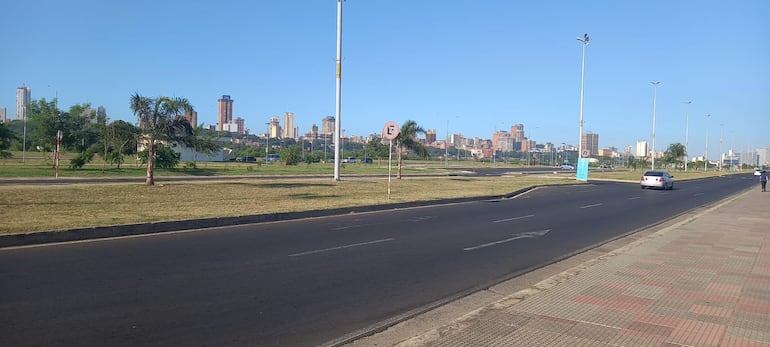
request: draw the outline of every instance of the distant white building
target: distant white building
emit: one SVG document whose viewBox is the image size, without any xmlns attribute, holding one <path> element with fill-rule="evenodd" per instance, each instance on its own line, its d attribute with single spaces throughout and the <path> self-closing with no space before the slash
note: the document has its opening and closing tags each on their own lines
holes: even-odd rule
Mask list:
<svg viewBox="0 0 770 347">
<path fill-rule="evenodd" d="M 233 150 L 229 148 L 221 148 L 220 150 L 213 152 L 209 154 L 197 152 L 191 148 L 185 146 L 180 144 L 172 144 L 172 149 L 176 152 L 180 154 L 180 161 L 192 161 L 207 162 L 226 161 L 235 155 L 234 154 Z"/>
<path fill-rule="evenodd" d="M 758 165 L 760 165 L 766 167 L 770 166 L 770 148 L 766 147 L 767 148 L 758 148 L 756 149 L 758 160 Z"/>
<path fill-rule="evenodd" d="M 637 141 L 636 143 L 636 147 L 635 156 L 638 157 L 647 157 L 649 152 L 649 146 L 647 141 Z"/>
<path fill-rule="evenodd" d="M 17 88 L 16 99 L 16 119 L 19 120 L 26 121 L 27 113 L 27 107 L 31 101 L 31 88 L 25 85 L 23 85 Z"/>
</svg>

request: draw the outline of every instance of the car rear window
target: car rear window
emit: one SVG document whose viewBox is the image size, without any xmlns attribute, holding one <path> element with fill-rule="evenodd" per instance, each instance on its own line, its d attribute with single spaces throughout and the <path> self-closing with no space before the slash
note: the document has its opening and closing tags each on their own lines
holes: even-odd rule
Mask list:
<svg viewBox="0 0 770 347">
<path fill-rule="evenodd" d="M 649 171 L 645 173 L 644 176 L 663 176 L 663 172 Z"/>
</svg>

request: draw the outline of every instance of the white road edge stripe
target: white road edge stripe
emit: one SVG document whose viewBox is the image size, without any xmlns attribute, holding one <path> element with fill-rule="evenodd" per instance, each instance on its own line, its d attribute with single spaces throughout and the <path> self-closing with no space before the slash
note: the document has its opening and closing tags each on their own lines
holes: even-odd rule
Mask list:
<svg viewBox="0 0 770 347">
<path fill-rule="evenodd" d="M 596 204 L 588 205 L 580 207 L 582 209 L 595 207 L 603 205 L 601 204 L 603 203 L 598 203 Z"/>
<path fill-rule="evenodd" d="M 515 217 L 506 219 L 498 220 L 491 222 L 494 223 L 506 222 L 511 221 L 521 219 L 534 217 L 536 215 L 527 215 L 525 216 Z"/>
<path fill-rule="evenodd" d="M 384 239 L 365 242 L 329 248 L 309 251 L 291 254 L 287 256 L 294 257 L 307 255 L 325 252 L 344 249 L 349 248 L 369 245 L 374 244 L 396 240 L 393 238 L 387 238 L 389 239 Z"/>
</svg>

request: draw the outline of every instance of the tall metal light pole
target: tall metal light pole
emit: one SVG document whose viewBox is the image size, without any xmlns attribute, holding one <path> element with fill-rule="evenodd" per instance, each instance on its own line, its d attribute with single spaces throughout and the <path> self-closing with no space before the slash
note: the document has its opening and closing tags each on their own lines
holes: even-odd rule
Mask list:
<svg viewBox="0 0 770 347">
<path fill-rule="evenodd" d="M 656 92 L 657 86 L 662 82 L 656 81 L 652 81 L 654 82 L 650 82 L 653 86 L 653 113 L 652 136 L 652 170 L 656 169 L 655 168 L 655 161 L 656 149 L 655 140 L 656 136 L 655 132 L 656 122 Z"/>
<path fill-rule="evenodd" d="M 341 112 L 341 75 L 342 31 L 342 4 L 343 0 L 337 0 L 337 30 L 336 63 L 336 94 L 335 117 L 335 130 L 334 134 L 335 138 L 335 149 L 334 180 L 339 182 L 340 178 L 340 165 L 341 159 L 340 146 Z"/>
<path fill-rule="evenodd" d="M 445 168 L 449 167 L 448 166 L 448 157 L 449 137 L 449 119 L 447 119 L 446 135 L 445 144 Z"/>
<path fill-rule="evenodd" d="M 722 129 L 723 131 L 725 125 L 723 124 L 719 124 L 719 171 L 722 171 L 722 166 L 724 166 L 725 161 L 724 156 L 724 152 L 722 152 Z"/>
<path fill-rule="evenodd" d="M 586 32 L 583 37 L 579 37 L 576 39 L 582 43 L 582 52 L 581 75 L 581 80 L 580 103 L 580 113 L 579 130 L 578 153 L 578 162 L 582 155 L 582 144 L 583 124 L 584 90 L 585 63 L 585 55 L 586 47 L 589 43 L 589 36 Z"/>
<path fill-rule="evenodd" d="M 704 153 L 704 171 L 707 171 L 708 163 L 708 121 L 711 116 L 712 115 L 708 114 L 706 116 L 705 114 L 706 120 L 706 145 Z"/>
<path fill-rule="evenodd" d="M 689 117 L 688 113 L 689 109 L 689 105 L 693 102 L 688 100 L 688 101 L 683 102 L 688 105 L 686 109 L 686 122 L 685 143 L 685 154 L 684 169 L 686 173 L 688 166 L 688 153 L 689 149 L 688 142 L 689 121 Z"/>
<path fill-rule="evenodd" d="M 266 123 L 267 127 L 267 134 L 265 148 L 265 154 L 266 152 L 265 159 L 265 163 L 267 164 L 269 161 L 269 149 L 270 131 L 270 122 Z"/>
</svg>

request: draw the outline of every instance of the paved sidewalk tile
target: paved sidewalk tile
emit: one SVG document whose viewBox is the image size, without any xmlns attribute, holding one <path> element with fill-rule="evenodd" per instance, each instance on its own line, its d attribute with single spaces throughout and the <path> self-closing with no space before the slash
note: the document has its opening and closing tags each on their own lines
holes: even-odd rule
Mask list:
<svg viewBox="0 0 770 347">
<path fill-rule="evenodd" d="M 443 346 L 753 346 L 770 347 L 770 207 L 770 195 L 751 190 L 692 219 L 667 228 L 618 250 L 566 281 L 507 307 L 488 311 L 455 329 L 446 329 L 435 339 L 422 341 L 416 345 Z M 407 340 L 405 346 L 415 346 Z M 755 201 L 767 201 L 761 205 Z"/>
</svg>

